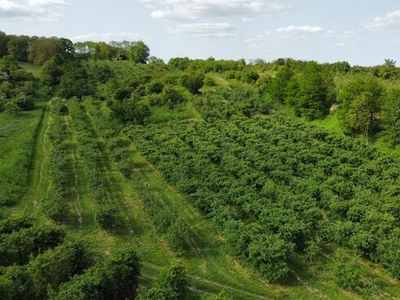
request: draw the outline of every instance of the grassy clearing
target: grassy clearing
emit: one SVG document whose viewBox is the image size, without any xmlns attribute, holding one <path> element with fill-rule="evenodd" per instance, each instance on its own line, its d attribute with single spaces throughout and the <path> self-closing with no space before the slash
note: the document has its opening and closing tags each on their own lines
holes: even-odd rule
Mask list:
<svg viewBox="0 0 400 300">
<path fill-rule="evenodd" d="M 31 171 L 34 161 L 34 156 L 35 140 L 42 118 L 42 111 L 44 103 L 40 102 L 35 110 L 27 112 L 21 112 L 18 116 L 13 116 L 3 113 L 0 114 L 0 180 L 0 203 L 9 205 L 18 203 L 23 197 L 28 190 L 31 179 Z"/>
<path fill-rule="evenodd" d="M 33 77 L 39 78 L 41 75 L 41 67 L 33 64 L 31 63 L 23 62 L 19 62 L 20 67 L 21 67 L 26 71 L 33 74 L 35 76 Z"/>
<path fill-rule="evenodd" d="M 343 134 L 343 131 L 342 126 L 339 119 L 338 120 L 337 114 L 334 113 L 329 115 L 323 119 L 315 120 L 314 119 L 311 123 L 315 125 L 323 128 L 329 131 L 338 133 L 339 134 Z"/>
</svg>

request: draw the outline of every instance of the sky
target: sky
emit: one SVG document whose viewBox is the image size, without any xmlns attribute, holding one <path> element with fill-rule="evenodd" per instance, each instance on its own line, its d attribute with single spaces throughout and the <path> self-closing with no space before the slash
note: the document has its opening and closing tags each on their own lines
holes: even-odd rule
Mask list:
<svg viewBox="0 0 400 300">
<path fill-rule="evenodd" d="M 150 48 L 151 55 L 167 61 L 174 57 L 229 59 L 244 59 L 248 61 L 259 59 L 271 61 L 281 58 L 291 58 L 305 60 L 315 60 L 321 63 L 327 62 L 346 61 L 353 65 L 369 66 L 382 64 L 385 59 L 392 59 L 400 64 L 400 0 L 337 0 L 333 1 L 315 0 L 287 0 L 283 1 L 253 0 L 116 0 L 0 0 L 0 31 L 10 34 L 36 36 L 54 36 L 67 38 L 73 41 L 107 41 L 115 40 L 144 41 Z"/>
</svg>

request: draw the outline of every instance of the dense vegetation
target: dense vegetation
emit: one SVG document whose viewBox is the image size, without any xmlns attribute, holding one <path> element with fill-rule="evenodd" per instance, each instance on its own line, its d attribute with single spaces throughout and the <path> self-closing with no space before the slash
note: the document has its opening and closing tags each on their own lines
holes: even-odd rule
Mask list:
<svg viewBox="0 0 400 300">
<path fill-rule="evenodd" d="M 149 48 L 143 42 L 73 43 L 67 39 L 14 36 L 0 34 L 0 119 L 0 206 L 0 293 L 4 299 L 164 299 L 335 298 L 382 298 L 399 296 L 400 254 L 398 167 L 400 72 L 391 59 L 376 67 L 351 66 L 345 62 L 330 64 L 282 59 L 273 62 L 233 60 L 175 58 L 166 63 L 150 55 Z"/>
</svg>

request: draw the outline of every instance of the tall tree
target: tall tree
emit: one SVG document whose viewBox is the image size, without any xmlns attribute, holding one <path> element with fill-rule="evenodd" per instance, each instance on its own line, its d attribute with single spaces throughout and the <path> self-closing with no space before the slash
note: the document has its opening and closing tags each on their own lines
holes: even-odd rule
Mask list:
<svg viewBox="0 0 400 300">
<path fill-rule="evenodd" d="M 8 46 L 9 36 L 7 36 L 4 32 L 0 31 L 0 59 L 8 54 Z"/>
<path fill-rule="evenodd" d="M 27 61 L 28 59 L 30 37 L 26 36 L 11 36 L 8 43 L 8 49 L 9 55 L 13 56 L 16 60 L 21 61 Z"/>
<path fill-rule="evenodd" d="M 370 76 L 360 76 L 346 84 L 339 93 L 339 117 L 344 124 L 348 132 L 354 134 L 364 134 L 367 141 L 368 142 L 370 135 L 378 129 L 380 125 L 380 119 L 379 115 L 381 110 L 381 105 L 384 95 L 385 90 L 379 80 Z"/>
<path fill-rule="evenodd" d="M 136 63 L 139 63 L 146 64 L 148 61 L 150 53 L 150 50 L 148 46 L 142 41 L 138 41 L 138 42 L 133 43 L 129 49 L 128 50 L 128 58 Z"/>
<path fill-rule="evenodd" d="M 323 68 L 315 62 L 309 62 L 304 69 L 297 77 L 298 87 L 298 98 L 295 104 L 295 107 L 301 115 L 309 119 L 314 119 L 322 117 L 328 114 L 332 101 L 332 93 L 330 93 L 329 84 L 331 80 L 329 73 L 325 72 Z"/>
<path fill-rule="evenodd" d="M 382 106 L 382 121 L 384 129 L 384 133 L 389 142 L 394 146 L 400 144 L 400 89 L 393 89 L 388 91 L 384 102 Z"/>
</svg>

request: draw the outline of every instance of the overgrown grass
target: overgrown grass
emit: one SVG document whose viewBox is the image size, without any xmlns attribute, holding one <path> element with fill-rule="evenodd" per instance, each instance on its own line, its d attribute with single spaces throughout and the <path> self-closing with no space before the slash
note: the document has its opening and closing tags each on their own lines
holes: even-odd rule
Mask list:
<svg viewBox="0 0 400 300">
<path fill-rule="evenodd" d="M 28 190 L 30 179 L 29 177 L 32 164 L 33 151 L 38 127 L 40 123 L 42 114 L 43 102 L 38 102 L 35 110 L 27 112 L 22 112 L 15 116 L 4 113 L 0 113 L 0 178 L 0 204 L 14 204 L 19 202 Z"/>
<path fill-rule="evenodd" d="M 26 71 L 33 74 L 35 76 L 33 77 L 40 78 L 41 76 L 41 67 L 33 64 L 31 63 L 23 62 L 19 62 L 19 65 Z"/>
</svg>

